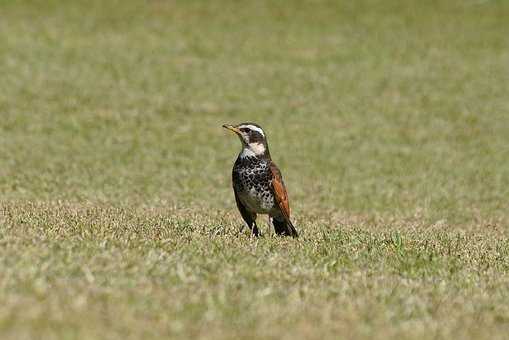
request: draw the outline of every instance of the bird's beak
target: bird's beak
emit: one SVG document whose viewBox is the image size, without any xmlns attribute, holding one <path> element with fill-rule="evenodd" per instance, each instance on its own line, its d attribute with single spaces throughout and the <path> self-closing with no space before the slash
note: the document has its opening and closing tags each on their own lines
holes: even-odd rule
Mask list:
<svg viewBox="0 0 509 340">
<path fill-rule="evenodd" d="M 224 128 L 230 130 L 236 133 L 236 134 L 240 134 L 241 133 L 239 129 L 233 126 L 228 124 L 225 124 L 221 126 Z"/>
</svg>

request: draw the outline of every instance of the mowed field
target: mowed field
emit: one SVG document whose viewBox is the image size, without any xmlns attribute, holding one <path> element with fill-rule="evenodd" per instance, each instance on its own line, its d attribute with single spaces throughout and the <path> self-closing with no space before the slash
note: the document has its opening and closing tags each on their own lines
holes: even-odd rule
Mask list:
<svg viewBox="0 0 509 340">
<path fill-rule="evenodd" d="M 148 1 L 4 1 L 0 3 L 0 339 L 339 339 L 507 339 L 509 335 L 509 7 L 508 1 Z M 263 217 L 258 219 L 264 237 L 251 238 L 237 212 L 231 188 L 231 168 L 240 148 L 239 140 L 220 125 L 254 120 L 266 129 L 273 158 L 282 170 L 289 193 L 293 217 L 301 236 L 298 240 L 275 237 Z"/>
</svg>

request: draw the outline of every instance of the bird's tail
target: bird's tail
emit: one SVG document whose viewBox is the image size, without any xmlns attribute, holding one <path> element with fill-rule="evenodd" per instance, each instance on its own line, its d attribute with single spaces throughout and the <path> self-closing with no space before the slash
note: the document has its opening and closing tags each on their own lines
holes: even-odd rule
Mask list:
<svg viewBox="0 0 509 340">
<path fill-rule="evenodd" d="M 276 234 L 284 236 L 290 236 L 294 238 L 296 238 L 299 236 L 297 230 L 289 219 L 281 221 L 278 220 L 274 218 L 272 221 Z"/>
<path fill-rule="evenodd" d="M 295 237 L 293 238 L 298 238 L 298 233 L 296 229 L 290 220 L 288 220 L 287 223 L 287 227 L 290 232 L 290 236 Z"/>
</svg>

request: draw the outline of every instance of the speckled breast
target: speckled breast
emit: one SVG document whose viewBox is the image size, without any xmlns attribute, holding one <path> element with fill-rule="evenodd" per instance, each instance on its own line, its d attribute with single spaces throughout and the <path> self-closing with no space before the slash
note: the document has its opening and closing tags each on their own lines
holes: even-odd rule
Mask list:
<svg viewBox="0 0 509 340">
<path fill-rule="evenodd" d="M 234 166 L 232 175 L 233 183 L 238 193 L 240 201 L 252 212 L 266 214 L 270 212 L 274 207 L 274 198 L 270 188 L 271 180 L 270 170 L 268 161 L 254 157 L 246 157 L 244 158 L 238 158 Z"/>
</svg>

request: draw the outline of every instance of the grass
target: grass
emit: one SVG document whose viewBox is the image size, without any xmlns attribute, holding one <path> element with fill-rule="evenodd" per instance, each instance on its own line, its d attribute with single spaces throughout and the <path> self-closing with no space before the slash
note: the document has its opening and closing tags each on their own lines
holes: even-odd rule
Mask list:
<svg viewBox="0 0 509 340">
<path fill-rule="evenodd" d="M 509 194 L 509 45 L 509 4 L 504 1 L 259 1 L 149 1 L 5 1 L 0 3 L 0 251 L 0 339 L 232 338 L 302 339 L 311 338 L 504 339 L 509 331 L 509 217 L 507 201 Z M 239 148 L 237 139 L 221 129 L 221 124 L 255 120 L 266 129 L 273 157 L 284 173 L 295 222 L 302 236 L 299 240 L 277 238 L 261 223 L 265 237 L 253 240 L 242 227 L 230 187 L 230 170 Z"/>
</svg>

